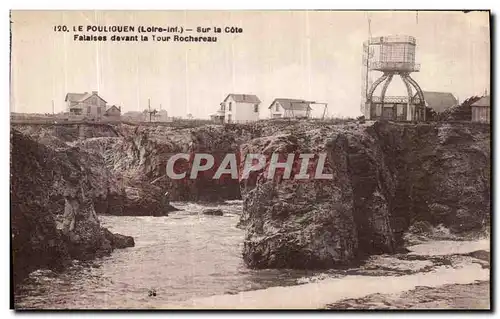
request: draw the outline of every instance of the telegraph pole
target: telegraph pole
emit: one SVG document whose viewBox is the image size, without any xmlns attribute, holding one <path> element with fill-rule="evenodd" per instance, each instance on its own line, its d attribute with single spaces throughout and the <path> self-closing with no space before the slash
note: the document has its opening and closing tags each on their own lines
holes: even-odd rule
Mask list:
<svg viewBox="0 0 500 319">
<path fill-rule="evenodd" d="M 150 102 L 150 98 L 148 98 L 148 106 L 149 120 L 151 123 L 151 111 Z"/>
<path fill-rule="evenodd" d="M 13 84 L 13 80 L 12 53 L 12 25 L 13 23 L 11 14 L 13 10 L 9 10 L 9 18 L 10 22 L 9 29 L 9 77 L 10 97 L 10 105 L 9 109 L 11 113 L 15 111 L 14 102 L 14 96 L 13 92 L 14 92 Z"/>
<path fill-rule="evenodd" d="M 367 97 L 369 89 L 370 83 L 369 85 L 370 79 L 370 61 L 372 52 L 371 51 L 371 36 L 372 38 L 371 29 L 371 16 L 369 12 L 366 14 L 368 30 L 367 40 L 363 42 L 362 67 L 362 74 L 361 97 L 362 97 L 361 102 L 360 109 L 364 116 L 367 112 Z"/>
<path fill-rule="evenodd" d="M 54 100 L 52 100 L 52 114 L 55 115 L 55 111 Z"/>
<path fill-rule="evenodd" d="M 367 53 L 366 66 L 366 73 L 365 84 L 366 82 L 365 89 L 365 97 L 367 96 L 368 90 L 369 69 L 370 53 L 370 49 L 371 31 L 371 18 L 369 14 L 368 15 L 368 35 L 367 50 L 366 55 Z"/>
<path fill-rule="evenodd" d="M 151 110 L 150 99 L 149 97 L 148 100 L 148 107 L 149 119 L 151 123 L 152 121 L 152 115 L 157 113 L 156 109 Z"/>
<path fill-rule="evenodd" d="M 328 106 L 328 104 L 326 103 L 324 103 L 324 111 L 322 116 L 322 120 L 324 120 Z"/>
</svg>

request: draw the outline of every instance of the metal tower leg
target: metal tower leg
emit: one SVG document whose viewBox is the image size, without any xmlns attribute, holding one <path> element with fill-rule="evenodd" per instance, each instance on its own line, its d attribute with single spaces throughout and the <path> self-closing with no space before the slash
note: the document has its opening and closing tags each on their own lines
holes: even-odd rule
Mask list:
<svg viewBox="0 0 500 319">
<path fill-rule="evenodd" d="M 385 95 L 389 85 L 391 82 L 393 78 L 393 74 L 390 74 L 387 79 L 382 88 L 381 95 L 381 100 L 382 106 L 383 108 L 384 104 Z"/>
<path fill-rule="evenodd" d="M 424 111 L 423 114 L 423 120 L 426 121 L 426 110 L 425 101 L 424 97 L 423 92 L 417 82 L 414 79 L 413 80 L 409 74 L 407 76 L 408 81 L 414 86 L 417 91 L 417 93 L 419 97 L 421 108 L 422 106 Z"/>
<path fill-rule="evenodd" d="M 370 88 L 370 90 L 368 91 L 366 99 L 368 108 L 368 114 L 366 115 L 370 115 L 366 117 L 371 120 L 371 116 L 373 104 L 372 105 L 373 94 L 375 90 L 381 83 L 387 79 L 389 75 L 385 73 L 383 75 L 374 82 Z"/>
<path fill-rule="evenodd" d="M 371 103 L 373 95 L 374 92 L 378 85 L 379 85 L 389 77 L 389 75 L 384 73 L 384 74 L 373 83 L 368 93 L 367 100 L 368 101 Z"/>
<path fill-rule="evenodd" d="M 412 104 L 412 100 L 413 96 L 412 88 L 410 82 L 406 77 L 407 77 L 407 74 L 400 74 L 401 77 L 406 87 L 408 95 L 407 111 L 406 120 L 409 120 L 408 116 L 410 113 L 410 104 Z"/>
</svg>

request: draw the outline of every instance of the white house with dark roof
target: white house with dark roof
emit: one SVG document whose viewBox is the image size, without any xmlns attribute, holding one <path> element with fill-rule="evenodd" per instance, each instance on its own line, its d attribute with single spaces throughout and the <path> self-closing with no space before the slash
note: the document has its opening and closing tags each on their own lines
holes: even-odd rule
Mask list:
<svg viewBox="0 0 500 319">
<path fill-rule="evenodd" d="M 259 98 L 255 95 L 249 94 L 228 94 L 226 98 L 220 103 L 220 109 L 216 113 L 211 115 L 211 119 L 227 123 L 245 123 L 259 120 L 259 110 L 261 102 Z"/>
<path fill-rule="evenodd" d="M 97 91 L 93 91 L 90 93 L 86 92 L 82 93 L 67 93 L 65 100 L 67 106 L 67 110 L 70 116 L 80 116 L 90 118 L 96 118 L 98 119 L 102 117 L 106 111 L 106 106 L 107 102 L 103 98 L 99 96 Z"/>
<path fill-rule="evenodd" d="M 269 109 L 271 114 L 271 118 L 305 118 L 309 117 L 312 109 L 311 106 L 315 102 L 298 99 L 281 98 L 277 98 L 270 104 Z"/>
</svg>

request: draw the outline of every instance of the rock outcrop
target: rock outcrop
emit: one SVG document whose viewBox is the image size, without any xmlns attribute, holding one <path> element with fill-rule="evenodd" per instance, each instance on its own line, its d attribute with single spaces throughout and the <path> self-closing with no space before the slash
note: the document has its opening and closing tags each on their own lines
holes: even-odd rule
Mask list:
<svg viewBox="0 0 500 319">
<path fill-rule="evenodd" d="M 199 153 L 212 154 L 215 158 L 216 168 L 227 153 L 237 153 L 242 142 L 256 136 L 259 132 L 247 126 L 237 126 L 207 125 L 194 128 L 177 128 L 165 126 L 134 126 L 124 124 L 116 126 L 115 130 L 119 136 L 115 137 L 98 137 L 81 140 L 74 143 L 80 150 L 101 158 L 102 165 L 96 162 L 96 166 L 105 168 L 111 176 L 109 184 L 113 187 L 104 198 L 108 203 L 112 199 L 113 203 L 106 206 L 104 200 L 98 214 L 127 215 L 145 215 L 162 216 L 178 209 L 164 202 L 164 196 L 168 192 L 168 201 L 205 201 L 210 202 L 235 199 L 241 198 L 238 180 L 226 179 L 213 179 L 214 169 L 198 173 L 197 179 L 191 179 L 189 175 L 193 162 L 194 154 Z M 187 172 L 186 177 L 179 180 L 172 180 L 166 176 L 166 165 L 171 156 L 180 153 L 188 154 L 191 159 L 187 162 L 180 159 L 173 168 L 177 171 Z"/>
<path fill-rule="evenodd" d="M 96 132 L 88 128 L 68 131 L 58 126 L 54 136 L 43 129 L 22 128 L 29 134 L 54 150 L 65 149 L 60 154 L 72 163 L 81 156 L 81 166 L 93 187 L 83 191 L 90 194 L 97 214 L 163 216 L 173 209 L 167 200 L 216 201 L 243 198 L 243 210 L 239 225 L 246 229 L 243 257 L 248 266 L 256 268 L 322 268 L 350 264 L 373 254 L 396 252 L 403 244 L 403 235 L 410 226 L 419 222 L 428 222 L 431 226 L 442 225 L 455 234 L 477 230 L 489 224 L 490 202 L 490 126 L 471 123 L 438 123 L 424 124 L 340 121 L 330 123 L 310 121 L 273 120 L 244 125 L 207 125 L 185 128 L 149 125 L 137 126 L 125 124 L 102 127 Z M 280 153 L 284 162 L 287 154 L 294 154 L 293 177 L 300 169 L 299 153 L 327 154 L 324 173 L 332 174 L 332 180 L 283 180 L 281 171 L 271 180 L 265 175 L 267 167 L 240 182 L 233 179 L 213 179 L 214 170 L 201 172 L 196 179 L 185 178 L 178 180 L 166 179 L 166 163 L 171 156 L 178 153 L 189 153 L 190 161 L 178 161 L 175 170 L 190 172 L 194 153 L 206 153 L 214 156 L 216 168 L 227 153 L 234 153 L 237 157 L 241 172 L 245 155 L 251 153 L 264 154 L 269 159 L 272 153 Z M 63 214 L 64 198 L 57 192 L 52 192 L 48 203 Z M 309 162 L 313 172 L 319 160 L 318 155 Z"/>
<path fill-rule="evenodd" d="M 202 211 L 202 214 L 206 215 L 217 216 L 223 216 L 224 214 L 224 212 L 220 209 L 206 209 Z"/>
<path fill-rule="evenodd" d="M 374 123 L 365 125 L 354 124 L 326 126 L 312 130 L 301 125 L 291 126 L 287 131 L 253 140 L 242 146 L 241 156 L 250 153 L 266 154 L 268 161 L 271 153 L 327 153 L 328 162 L 325 172 L 333 174 L 333 180 L 305 180 L 283 179 L 278 176 L 271 180 L 265 177 L 266 168 L 255 173 L 241 184 L 244 203 L 240 224 L 247 232 L 243 253 L 246 264 L 254 268 L 328 268 L 355 262 L 371 254 L 394 253 L 402 244 L 402 235 L 412 223 L 425 220 L 434 225 L 442 224 L 457 233 L 478 229 L 489 223 L 490 205 L 490 134 L 488 126 L 468 124 L 404 124 Z M 300 163 L 295 162 L 293 171 L 297 172 Z"/>
<path fill-rule="evenodd" d="M 24 125 L 17 124 L 15 127 L 39 142 L 53 149 L 72 147 L 73 152 L 86 159 L 82 162 L 90 173 L 87 177 L 92 180 L 94 187 L 91 191 L 95 198 L 95 207 L 97 214 L 122 215 L 141 215 L 164 216 L 177 209 L 167 202 L 172 201 L 202 201 L 211 202 L 241 198 L 239 182 L 230 178 L 212 179 L 216 169 L 199 172 L 197 179 L 191 179 L 189 173 L 192 167 L 194 154 L 199 153 L 212 154 L 215 158 L 215 168 L 227 153 L 239 153 L 239 144 L 261 135 L 261 128 L 253 125 L 205 125 L 194 127 L 175 127 L 166 126 L 117 124 L 113 125 L 104 124 Z M 166 176 L 166 165 L 171 156 L 180 153 L 189 154 L 190 161 L 177 161 L 174 169 L 187 172 L 186 177 L 179 180 L 172 180 Z M 63 197 L 53 198 L 55 210 L 62 212 L 64 204 Z M 168 191 L 168 197 L 165 201 L 165 195 Z"/>
<path fill-rule="evenodd" d="M 94 186 L 91 179 L 92 174 L 83 163 L 85 158 L 80 157 L 80 153 L 69 147 L 55 150 L 34 141 L 15 130 L 11 130 L 11 214 L 13 271 L 15 284 L 33 270 L 40 268 L 60 269 L 73 259 L 85 260 L 110 253 L 113 249 L 134 246 L 132 237 L 113 234 L 106 234 L 107 230 L 101 227 L 94 208 Z"/>
</svg>

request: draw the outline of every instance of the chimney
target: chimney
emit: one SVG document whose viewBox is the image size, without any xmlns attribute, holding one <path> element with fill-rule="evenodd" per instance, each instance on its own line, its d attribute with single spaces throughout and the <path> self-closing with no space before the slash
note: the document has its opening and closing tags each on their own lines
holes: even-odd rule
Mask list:
<svg viewBox="0 0 500 319">
<path fill-rule="evenodd" d="M 92 91 L 92 94 L 98 94 L 98 91 Z"/>
<path fill-rule="evenodd" d="M 84 94 L 88 94 L 88 92 L 84 92 Z"/>
</svg>

